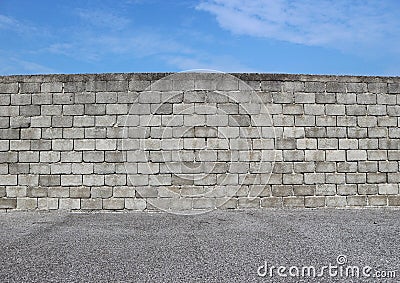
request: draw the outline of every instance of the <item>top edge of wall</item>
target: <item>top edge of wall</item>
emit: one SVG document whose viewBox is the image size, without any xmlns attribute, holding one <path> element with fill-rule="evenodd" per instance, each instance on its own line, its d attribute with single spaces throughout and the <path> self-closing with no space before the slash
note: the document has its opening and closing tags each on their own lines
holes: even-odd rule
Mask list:
<svg viewBox="0 0 400 283">
<path fill-rule="evenodd" d="M 160 73 L 155 72 L 153 73 L 104 73 L 82 74 L 47 74 L 25 75 L 14 75 L 0 76 L 0 82 L 66 82 L 97 81 L 103 81 L 112 80 L 116 81 L 133 80 L 147 80 L 152 81 L 161 79 L 169 75 L 178 74 L 178 73 L 168 72 Z M 400 76 L 368 76 L 346 75 L 324 75 L 302 74 L 265 73 L 226 73 L 227 74 L 232 75 L 242 80 L 249 81 L 263 81 L 274 80 L 287 81 L 334 81 L 357 82 L 400 82 Z M 179 74 L 187 74 L 187 79 L 190 79 L 190 74 L 197 74 L 220 75 L 224 73 L 214 72 L 216 73 L 189 72 L 179 73 Z"/>
</svg>

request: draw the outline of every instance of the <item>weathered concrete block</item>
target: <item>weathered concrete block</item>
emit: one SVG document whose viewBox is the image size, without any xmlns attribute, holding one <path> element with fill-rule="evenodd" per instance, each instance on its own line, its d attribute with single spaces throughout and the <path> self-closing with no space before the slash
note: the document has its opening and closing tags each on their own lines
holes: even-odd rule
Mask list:
<svg viewBox="0 0 400 283">
<path fill-rule="evenodd" d="M 326 206 L 329 207 L 343 207 L 347 206 L 347 200 L 345 196 L 327 196 L 326 199 Z"/>
<path fill-rule="evenodd" d="M 368 196 L 368 204 L 371 206 L 387 206 L 388 204 L 388 197 L 386 196 L 378 196 L 370 195 L 372 196 Z"/>
<path fill-rule="evenodd" d="M 306 209 L 307 208 L 313 208 L 324 207 L 325 205 L 325 197 L 323 196 L 306 196 L 304 200 Z"/>
<path fill-rule="evenodd" d="M 397 184 L 378 184 L 378 191 L 380 195 L 395 195 L 399 193 L 399 185 Z"/>
<path fill-rule="evenodd" d="M 131 198 L 125 198 L 125 208 L 129 210 L 137 210 L 142 211 L 146 209 L 147 205 L 146 201 L 145 199 L 135 198 L 137 199 Z"/>
<path fill-rule="evenodd" d="M 102 209 L 102 199 L 100 198 L 90 198 L 88 199 L 81 199 L 81 201 L 80 205 L 82 210 L 98 210 Z"/>
<path fill-rule="evenodd" d="M 110 210 L 120 210 L 124 209 L 125 205 L 125 203 L 124 199 L 114 198 L 111 198 L 107 199 L 103 199 L 103 209 Z"/>
<path fill-rule="evenodd" d="M 0 209 L 13 209 L 17 208 L 17 199 L 13 198 L 14 199 L 6 198 L 8 199 L 3 198 L 0 198 Z"/>
<path fill-rule="evenodd" d="M 347 198 L 347 202 L 348 206 L 366 206 L 367 204 L 367 197 L 365 196 L 348 196 Z"/>
<path fill-rule="evenodd" d="M 301 208 L 305 206 L 305 197 L 301 196 L 295 196 L 291 197 L 283 197 L 283 207 L 296 208 Z"/>
<path fill-rule="evenodd" d="M 17 209 L 20 210 L 33 210 L 37 209 L 38 205 L 37 198 L 32 198 L 20 197 L 22 198 L 17 198 Z"/>
<path fill-rule="evenodd" d="M 58 198 L 54 198 L 40 197 L 42 198 L 38 198 L 38 209 L 41 210 L 55 210 L 59 209 L 59 202 Z"/>
<path fill-rule="evenodd" d="M 89 187 L 85 187 L 83 186 L 81 187 L 70 187 L 69 192 L 70 199 L 71 198 L 80 198 L 78 199 L 85 198 L 89 198 L 91 194 L 91 191 Z"/>
<path fill-rule="evenodd" d="M 60 198 L 59 201 L 59 209 L 62 210 L 77 210 L 81 208 L 80 200 L 78 199 L 64 198 Z"/>
</svg>

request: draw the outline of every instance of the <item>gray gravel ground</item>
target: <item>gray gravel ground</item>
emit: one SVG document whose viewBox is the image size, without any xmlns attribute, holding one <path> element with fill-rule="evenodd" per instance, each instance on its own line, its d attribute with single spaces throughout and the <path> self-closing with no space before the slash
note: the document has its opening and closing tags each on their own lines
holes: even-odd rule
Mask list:
<svg viewBox="0 0 400 283">
<path fill-rule="evenodd" d="M 181 216 L 163 213 L 28 213 L 17 212 L 0 214 L 0 282 L 400 282 L 400 210 L 365 209 L 361 210 L 302 210 L 220 211 L 194 216 Z M 275 268 L 272 276 L 259 277 L 256 270 L 263 274 L 266 268 L 258 268 L 266 263 L 270 266 L 286 266 L 293 273 L 305 266 L 314 266 L 319 273 L 323 266 L 336 265 L 346 269 L 349 265 L 358 267 L 371 266 L 371 277 L 329 276 L 326 268 L 323 277 L 280 277 Z M 373 277 L 376 271 L 396 271 L 397 278 L 381 279 Z M 347 263 L 337 265 L 337 256 L 346 256 Z"/>
</svg>

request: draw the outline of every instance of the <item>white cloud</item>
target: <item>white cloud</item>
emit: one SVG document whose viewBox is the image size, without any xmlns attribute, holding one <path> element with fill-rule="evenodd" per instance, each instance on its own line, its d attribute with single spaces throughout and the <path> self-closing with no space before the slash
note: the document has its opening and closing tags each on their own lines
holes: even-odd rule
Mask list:
<svg viewBox="0 0 400 283">
<path fill-rule="evenodd" d="M 37 31 L 37 29 L 32 25 L 27 24 L 17 20 L 17 19 L 0 14 L 0 30 L 8 30 L 19 33 L 32 33 Z"/>
<path fill-rule="evenodd" d="M 317 1 L 311 0 L 296 1 L 284 0 L 256 0 L 250 1 L 228 0 L 204 0 L 197 6 L 197 10 L 202 10 L 213 14 L 221 27 L 233 33 L 274 39 L 294 43 L 307 45 L 332 47 L 345 50 L 359 44 L 375 46 L 379 45 L 383 42 L 400 42 L 400 21 L 398 15 L 400 5 L 397 1 L 350 0 L 321 0 Z"/>
<path fill-rule="evenodd" d="M 95 26 L 115 30 L 120 30 L 126 27 L 130 22 L 128 18 L 114 14 L 109 11 L 96 10 L 82 9 L 77 9 L 76 14 L 83 20 Z"/>
<path fill-rule="evenodd" d="M 19 57 L 15 56 L 10 57 L 8 53 L 0 50 L 0 74 L 5 75 L 9 75 L 25 73 L 34 74 L 54 73 L 57 72 L 53 69 L 38 63 L 32 61 L 24 60 Z"/>
</svg>

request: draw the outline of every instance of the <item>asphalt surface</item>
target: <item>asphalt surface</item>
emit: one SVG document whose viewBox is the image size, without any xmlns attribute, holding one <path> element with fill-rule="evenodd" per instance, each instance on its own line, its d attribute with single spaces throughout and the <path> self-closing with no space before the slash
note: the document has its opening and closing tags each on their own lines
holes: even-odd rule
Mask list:
<svg viewBox="0 0 400 283">
<path fill-rule="evenodd" d="M 0 282 L 400 282 L 400 210 L 364 209 L 360 210 L 301 210 L 219 211 L 193 216 L 181 216 L 163 213 L 27 213 L 17 212 L 0 214 Z M 307 268 L 302 278 L 302 267 L 313 266 L 318 274 L 307 276 Z M 357 277 L 357 273 L 344 272 L 348 266 L 358 267 L 361 274 Z M 396 278 L 384 279 L 374 276 L 393 276 L 390 271 L 396 271 Z M 286 268 L 278 274 L 271 266 L 282 266 Z M 341 266 L 343 272 L 342 277 L 338 274 Z M 331 263 L 331 275 L 327 274 Z M 366 276 L 361 272 L 365 266 Z"/>
</svg>

